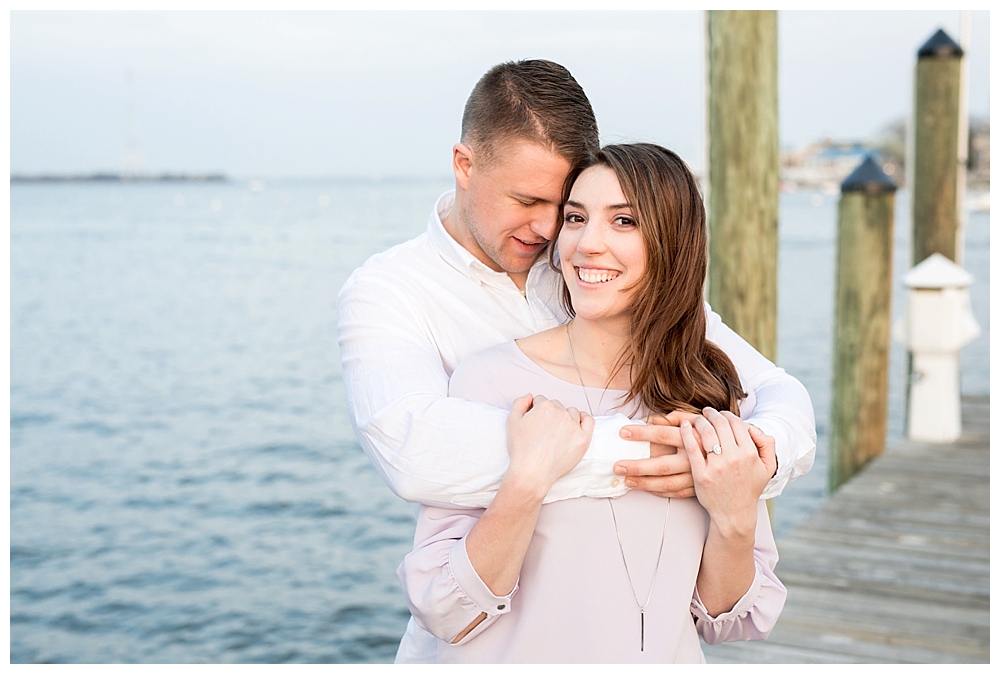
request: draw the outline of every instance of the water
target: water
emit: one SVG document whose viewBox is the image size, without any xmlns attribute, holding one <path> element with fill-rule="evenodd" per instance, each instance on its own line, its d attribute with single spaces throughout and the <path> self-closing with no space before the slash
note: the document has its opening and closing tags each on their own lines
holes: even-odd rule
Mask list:
<svg viewBox="0 0 1000 674">
<path fill-rule="evenodd" d="M 410 509 L 388 491 L 356 444 L 346 415 L 336 342 L 335 295 L 352 270 L 371 254 L 422 232 L 431 206 L 448 181 L 274 182 L 255 194 L 243 182 L 225 185 L 13 185 L 11 189 L 11 328 L 10 659 L 16 662 L 390 662 L 408 616 L 393 570 L 412 543 Z M 776 524 L 779 536 L 822 503 L 825 487 L 825 435 L 829 404 L 836 197 L 794 193 L 782 197 L 779 359 L 811 392 L 817 415 L 821 446 L 814 471 L 790 486 L 778 504 Z M 985 335 L 963 351 L 963 391 L 988 393 L 989 214 L 974 214 L 970 220 L 966 265 L 976 277 L 972 304 Z M 903 352 L 893 350 L 890 436 L 902 435 Z M 905 270 L 906 196 L 900 195 L 896 276 Z"/>
</svg>

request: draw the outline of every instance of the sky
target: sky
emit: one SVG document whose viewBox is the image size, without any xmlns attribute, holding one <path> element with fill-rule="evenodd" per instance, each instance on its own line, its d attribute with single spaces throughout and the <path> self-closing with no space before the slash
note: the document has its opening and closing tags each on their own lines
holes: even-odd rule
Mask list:
<svg viewBox="0 0 1000 674">
<path fill-rule="evenodd" d="M 705 160 L 705 17 L 702 11 L 318 12 L 12 12 L 10 16 L 10 171 L 24 174 L 116 171 L 122 168 L 129 126 L 126 73 L 131 73 L 135 136 L 147 171 L 221 171 L 233 176 L 449 176 L 451 147 L 457 141 L 463 104 L 477 79 L 496 62 L 543 57 L 565 65 L 585 89 L 596 112 L 603 142 L 653 141 L 674 149 L 699 171 Z M 779 117 L 781 145 L 790 149 L 824 137 L 847 140 L 871 138 L 889 123 L 910 113 L 916 49 L 940 27 L 959 41 L 960 11 L 779 11 Z M 989 12 L 972 13 L 969 71 L 970 114 L 989 117 Z"/>
</svg>

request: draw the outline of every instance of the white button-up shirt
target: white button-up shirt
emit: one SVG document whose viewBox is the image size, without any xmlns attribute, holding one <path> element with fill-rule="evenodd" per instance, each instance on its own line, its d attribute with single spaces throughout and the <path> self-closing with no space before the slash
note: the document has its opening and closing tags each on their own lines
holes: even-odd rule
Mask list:
<svg viewBox="0 0 1000 674">
<path fill-rule="evenodd" d="M 441 506 L 486 507 L 495 495 L 508 465 L 505 430 L 508 411 L 447 396 L 449 378 L 460 360 L 478 351 L 561 324 L 568 318 L 560 305 L 559 278 L 543 257 L 530 270 L 523 295 L 507 274 L 489 269 L 446 232 L 441 221 L 454 205 L 454 191 L 441 195 L 430 217 L 426 233 L 372 257 L 351 275 L 338 296 L 339 341 L 349 412 L 359 443 L 392 490 L 406 501 Z M 812 406 L 803 385 L 755 351 L 709 310 L 707 336 L 730 356 L 740 375 L 752 412 L 746 420 L 775 438 L 779 470 L 764 492 L 766 499 L 777 495 L 788 481 L 808 471 L 814 459 L 816 436 Z M 615 461 L 649 457 L 649 444 L 620 439 L 620 427 L 635 422 L 620 415 L 598 418 L 591 446 L 581 463 L 554 485 L 545 502 L 585 496 L 602 497 L 621 495 L 628 489 L 612 470 Z"/>
</svg>

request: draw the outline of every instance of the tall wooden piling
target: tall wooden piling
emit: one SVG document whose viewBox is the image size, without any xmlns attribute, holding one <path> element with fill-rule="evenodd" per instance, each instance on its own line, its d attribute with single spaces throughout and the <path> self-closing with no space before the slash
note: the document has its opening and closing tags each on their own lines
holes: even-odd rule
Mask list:
<svg viewBox="0 0 1000 674">
<path fill-rule="evenodd" d="M 913 182 L 912 191 L 913 215 L 912 264 L 916 265 L 936 251 L 961 265 L 959 245 L 961 238 L 958 196 L 959 186 L 959 147 L 963 50 L 943 30 L 939 30 L 918 50 L 915 82 Z"/>
<path fill-rule="evenodd" d="M 887 411 L 894 204 L 896 185 L 870 156 L 841 185 L 842 192 L 838 212 L 838 228 L 833 389 L 830 429 L 830 461 L 829 484 L 831 493 L 859 470 L 869 460 L 882 452 L 885 445 Z"/>
<path fill-rule="evenodd" d="M 708 205 L 710 238 L 709 301 L 725 322 L 771 361 L 776 359 L 777 276 L 779 167 L 777 60 L 777 20 L 776 11 L 711 11 L 707 15 L 708 83 Z"/>
</svg>

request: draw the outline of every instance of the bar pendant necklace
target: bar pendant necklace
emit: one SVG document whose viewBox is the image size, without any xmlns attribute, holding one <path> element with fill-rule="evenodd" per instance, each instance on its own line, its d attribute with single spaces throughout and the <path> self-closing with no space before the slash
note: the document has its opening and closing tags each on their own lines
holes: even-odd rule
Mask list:
<svg viewBox="0 0 1000 674">
<path fill-rule="evenodd" d="M 668 499 L 667 510 L 664 520 L 663 530 L 661 534 L 661 538 L 658 555 L 648 593 L 645 602 L 640 604 L 635 591 L 635 587 L 631 578 L 619 532 L 616 516 L 613 504 L 610 498 L 608 502 L 610 506 L 616 534 L 627 578 L 629 582 L 635 603 L 639 609 L 640 617 L 640 651 L 644 651 L 644 612 L 652 596 L 653 591 L 662 555 L 663 548 L 671 500 L 672 499 Z"/>
<path fill-rule="evenodd" d="M 671 499 L 667 498 L 667 505 L 657 558 L 648 594 L 644 603 L 640 604 L 635 591 L 635 587 L 631 577 L 621 539 L 615 511 L 612 500 L 609 497 L 608 501 L 611 512 L 618 544 L 634 601 L 639 609 L 640 617 L 640 651 L 644 651 L 644 612 L 651 598 L 661 559 L 664 544 Z M 594 411 L 589 400 L 581 371 L 576 360 L 569 328 L 569 323 L 566 323 L 566 331 L 572 363 L 577 372 L 590 415 L 594 417 Z"/>
</svg>

